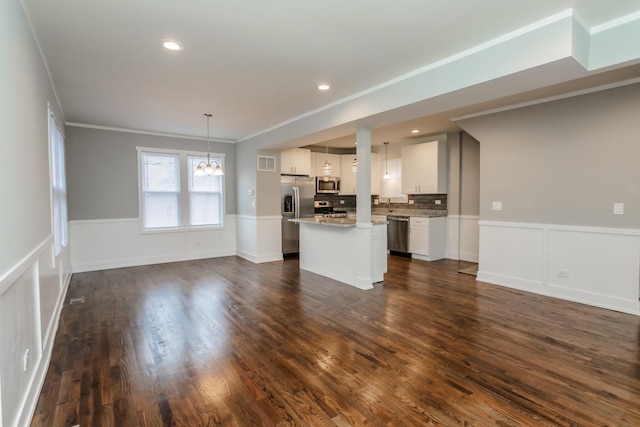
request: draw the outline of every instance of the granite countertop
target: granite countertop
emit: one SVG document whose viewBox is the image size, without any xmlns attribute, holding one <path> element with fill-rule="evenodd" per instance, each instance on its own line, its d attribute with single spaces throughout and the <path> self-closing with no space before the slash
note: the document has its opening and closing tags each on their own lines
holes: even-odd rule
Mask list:
<svg viewBox="0 0 640 427">
<path fill-rule="evenodd" d="M 371 214 L 374 215 L 401 216 L 420 217 L 441 217 L 449 215 L 447 210 L 416 209 L 394 209 L 392 208 L 390 212 L 385 208 L 373 208 Z"/>
<path fill-rule="evenodd" d="M 317 224 L 338 227 L 356 227 L 356 220 L 351 218 L 300 218 L 298 219 L 289 219 L 290 222 L 298 223 L 313 224 Z M 388 221 L 372 220 L 371 222 L 373 225 L 386 224 Z"/>
</svg>

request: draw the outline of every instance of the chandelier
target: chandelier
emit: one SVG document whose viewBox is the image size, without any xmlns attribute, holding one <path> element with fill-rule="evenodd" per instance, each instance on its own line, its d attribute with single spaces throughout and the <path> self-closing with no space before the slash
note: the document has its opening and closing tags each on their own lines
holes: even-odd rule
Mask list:
<svg viewBox="0 0 640 427">
<path fill-rule="evenodd" d="M 215 160 L 211 162 L 210 150 L 209 127 L 209 121 L 213 114 L 206 113 L 202 114 L 207 118 L 207 161 L 200 161 L 194 173 L 195 176 L 210 176 L 215 175 L 220 176 L 224 174 L 220 165 Z M 211 164 L 215 164 L 215 167 Z"/>
</svg>

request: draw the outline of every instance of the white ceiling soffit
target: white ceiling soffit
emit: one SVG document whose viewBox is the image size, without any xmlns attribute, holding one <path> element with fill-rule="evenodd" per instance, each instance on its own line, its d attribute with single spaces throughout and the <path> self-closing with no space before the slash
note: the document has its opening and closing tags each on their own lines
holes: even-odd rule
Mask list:
<svg viewBox="0 0 640 427">
<path fill-rule="evenodd" d="M 640 33 L 640 1 L 620 0 L 482 0 L 398 0 L 372 3 L 366 0 L 325 0 L 318 2 L 245 0 L 240 2 L 150 0 L 90 2 L 77 0 L 21 0 L 45 57 L 67 121 L 92 126 L 201 137 L 204 131 L 203 112 L 212 112 L 211 132 L 213 139 L 247 141 L 263 147 L 312 135 L 316 138 L 345 135 L 359 126 L 377 127 L 431 115 L 569 81 L 600 71 L 637 63 Z M 163 39 L 178 39 L 185 48 L 172 53 L 160 47 Z M 333 89 L 322 93 L 315 88 L 320 82 L 330 83 Z"/>
</svg>

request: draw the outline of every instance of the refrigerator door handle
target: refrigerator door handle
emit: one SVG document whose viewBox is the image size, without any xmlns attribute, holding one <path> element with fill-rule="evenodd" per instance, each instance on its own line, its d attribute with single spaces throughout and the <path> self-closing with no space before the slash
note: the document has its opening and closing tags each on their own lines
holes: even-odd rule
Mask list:
<svg viewBox="0 0 640 427">
<path fill-rule="evenodd" d="M 293 187 L 294 195 L 294 209 L 293 207 L 294 213 L 294 218 L 299 219 L 300 217 L 299 209 L 300 205 L 299 194 L 299 188 L 296 186 Z"/>
</svg>

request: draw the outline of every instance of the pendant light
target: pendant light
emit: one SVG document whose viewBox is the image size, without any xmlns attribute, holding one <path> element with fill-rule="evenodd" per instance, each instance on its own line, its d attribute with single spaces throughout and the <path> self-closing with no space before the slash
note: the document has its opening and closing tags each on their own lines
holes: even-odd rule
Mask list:
<svg viewBox="0 0 640 427">
<path fill-rule="evenodd" d="M 206 113 L 202 115 L 204 115 L 207 119 L 207 159 L 206 164 L 204 161 L 200 161 L 194 173 L 195 176 L 210 176 L 215 175 L 219 176 L 224 175 L 220 165 L 214 160 L 215 168 L 212 166 L 212 162 L 210 156 L 210 150 L 209 127 L 209 121 L 213 114 Z"/>
<path fill-rule="evenodd" d="M 355 156 L 352 162 L 352 171 L 355 173 L 357 173 L 357 155 Z M 357 147 L 357 141 L 356 139 L 355 144 Z"/>
<path fill-rule="evenodd" d="M 325 158 L 325 162 L 322 167 L 323 173 L 323 175 L 327 176 L 331 175 L 332 167 L 331 163 L 329 162 L 328 161 L 328 144 L 326 144 Z"/>
<path fill-rule="evenodd" d="M 388 146 L 389 142 L 384 142 L 385 148 L 385 172 L 383 176 L 383 179 L 390 179 L 391 176 L 390 175 L 388 171 Z"/>
</svg>

